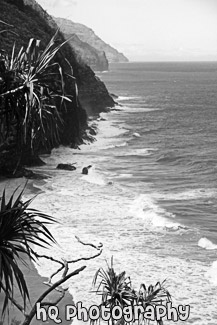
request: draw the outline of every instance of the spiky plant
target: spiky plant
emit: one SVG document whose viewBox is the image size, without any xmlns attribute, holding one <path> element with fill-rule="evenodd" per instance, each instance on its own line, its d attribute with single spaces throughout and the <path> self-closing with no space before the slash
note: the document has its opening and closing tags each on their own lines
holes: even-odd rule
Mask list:
<svg viewBox="0 0 217 325">
<path fill-rule="evenodd" d="M 134 307 L 139 305 L 143 307 L 144 312 L 148 306 L 156 307 L 158 305 L 171 301 L 171 296 L 167 289 L 164 288 L 165 281 L 161 282 L 163 283 L 157 282 L 154 286 L 152 285 L 146 288 L 145 284 L 141 284 L 139 291 L 134 290 L 131 283 L 130 277 L 126 276 L 126 273 L 124 272 L 117 274 L 114 269 L 113 264 L 113 257 L 111 260 L 111 266 L 107 265 L 107 270 L 100 268 L 96 273 L 93 280 L 93 284 L 95 287 L 98 281 L 99 281 L 97 288 L 94 292 L 102 297 L 100 306 L 104 305 L 112 310 L 115 306 L 119 306 L 123 310 L 124 307 L 131 307 L 134 320 L 133 324 L 136 320 L 137 315 L 134 315 Z M 129 323 L 125 321 L 124 317 L 116 321 L 111 317 L 111 321 L 112 325 L 117 324 L 121 325 L 125 324 L 129 325 Z M 149 320 L 144 318 L 143 314 L 139 314 L 138 325 L 141 325 L 149 323 Z M 156 316 L 156 322 L 158 325 L 162 325 L 164 321 L 158 320 Z"/>
<path fill-rule="evenodd" d="M 145 311 L 147 307 L 152 306 L 155 311 L 156 309 L 154 308 L 158 305 L 161 305 L 166 303 L 172 301 L 171 296 L 168 290 L 164 287 L 165 283 L 165 279 L 162 283 L 158 282 L 153 286 L 153 285 L 148 286 L 147 288 L 143 282 L 140 286 L 140 288 L 138 292 L 134 291 L 135 293 L 136 298 L 133 302 L 137 305 L 141 305 Z M 163 325 L 163 322 L 161 318 L 161 320 L 157 320 L 157 315 L 155 315 L 156 319 L 156 323 L 159 325 Z M 142 316 L 139 322 L 141 324 L 146 323 L 149 321 L 145 319 L 144 320 Z"/>
<path fill-rule="evenodd" d="M 6 195 L 4 190 L 1 200 L 0 211 L 0 290 L 4 295 L 4 301 L 2 309 L 2 315 L 4 316 L 10 301 L 13 303 L 15 286 L 17 287 L 22 297 L 25 309 L 27 300 L 29 299 L 29 294 L 27 285 L 23 274 L 18 263 L 20 261 L 26 264 L 25 257 L 34 260 L 38 257 L 34 250 L 34 245 L 45 247 L 55 242 L 55 240 L 46 225 L 56 221 L 51 217 L 36 210 L 29 207 L 32 199 L 23 202 L 21 198 L 23 193 L 23 189 L 15 198 L 16 189 L 7 202 L 6 201 Z"/>
<path fill-rule="evenodd" d="M 7 32 L 8 34 L 8 32 L 17 35 L 15 36 L 19 36 L 17 34 L 9 29 L 1 29 L 0 32 L 0 34 Z M 0 24 L 3 24 L 5 28 L 5 26 L 12 28 L 10 27 L 14 27 L 14 26 L 7 23 L 1 20 L 0 19 Z"/>
<path fill-rule="evenodd" d="M 56 41 L 58 31 L 52 38 L 44 50 L 40 49 L 40 41 L 35 39 L 30 39 L 29 44 L 25 50 L 23 46 L 17 54 L 17 52 L 14 44 L 11 55 L 9 55 L 4 52 L 0 53 L 0 132 L 1 142 L 5 141 L 9 138 L 13 138 L 15 147 L 18 154 L 22 155 L 23 151 L 28 150 L 33 153 L 37 150 L 39 145 L 50 147 L 59 144 L 59 128 L 62 124 L 61 113 L 61 108 L 66 101 L 71 101 L 70 97 L 65 95 L 64 73 L 62 67 L 55 59 L 57 53 L 66 41 L 58 45 Z M 74 79 L 71 75 L 66 75 Z"/>
<path fill-rule="evenodd" d="M 113 266 L 113 257 L 111 260 L 111 266 L 107 265 L 107 271 L 101 268 L 97 271 L 93 280 L 93 286 L 96 286 L 97 281 L 99 280 L 98 286 L 95 292 L 96 294 L 101 296 L 101 304 L 111 309 L 115 307 L 115 306 L 119 306 L 123 308 L 132 304 L 132 302 L 135 297 L 131 286 L 131 282 L 130 277 L 126 276 L 126 272 L 116 273 Z M 113 318 L 111 323 L 114 324 Z"/>
</svg>

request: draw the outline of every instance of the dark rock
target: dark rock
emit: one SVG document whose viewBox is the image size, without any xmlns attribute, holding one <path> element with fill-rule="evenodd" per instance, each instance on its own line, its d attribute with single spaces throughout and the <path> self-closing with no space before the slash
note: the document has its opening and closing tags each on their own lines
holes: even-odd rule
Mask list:
<svg viewBox="0 0 217 325">
<path fill-rule="evenodd" d="M 97 135 L 97 133 L 95 129 L 91 127 L 89 129 L 89 134 L 95 136 Z"/>
<path fill-rule="evenodd" d="M 113 93 L 110 93 L 110 96 L 114 99 L 118 99 L 118 96 Z"/>
<path fill-rule="evenodd" d="M 88 174 L 88 170 L 93 166 L 91 165 L 88 166 L 83 168 L 82 170 L 82 174 L 88 175 L 86 174 Z"/>
<path fill-rule="evenodd" d="M 122 109 L 120 108 L 114 107 L 116 108 L 112 108 L 111 111 L 122 111 Z M 118 106 L 120 106 L 119 104 Z"/>
<path fill-rule="evenodd" d="M 76 167 L 72 164 L 65 164 L 61 163 L 55 168 L 65 170 L 72 171 L 76 170 Z"/>
<path fill-rule="evenodd" d="M 100 117 L 98 119 L 97 117 L 97 121 L 107 121 L 107 119 Z"/>
<path fill-rule="evenodd" d="M 72 102 L 66 102 L 64 108 L 61 112 L 61 116 L 63 123 L 59 129 L 59 136 L 60 144 L 75 147 L 79 146 L 82 142 L 82 140 L 87 138 L 90 142 L 95 140 L 93 136 L 88 133 L 85 138 L 87 123 L 87 115 L 99 116 L 99 113 L 103 111 L 109 111 L 109 108 L 114 106 L 114 101 L 108 92 L 104 84 L 95 74 L 76 54 L 76 48 L 71 44 L 66 43 L 56 55 L 57 62 L 61 64 L 65 72 L 71 74 L 71 65 L 78 88 L 78 102 L 75 95 L 76 87 L 73 79 L 66 77 L 65 82 L 65 92 L 72 98 Z M 8 1 L 4 0 L 0 0 L 0 20 L 13 25 L 13 33 L 0 33 L 0 38 L 1 48 L 10 54 L 16 40 L 16 45 L 15 52 L 18 52 L 22 45 L 26 47 L 30 38 L 40 39 L 42 48 L 44 48 L 58 29 L 57 25 L 51 16 L 34 0 L 15 0 Z M 41 153 L 47 153 L 54 147 L 58 146 L 59 142 L 50 143 L 46 149 L 38 144 L 35 153 L 35 157 L 32 158 L 28 151 L 21 161 L 17 160 L 10 151 L 9 157 L 2 152 L 8 147 L 0 142 L 0 173 L 14 176 L 13 172 L 15 169 L 20 170 L 20 166 L 17 168 L 18 163 L 23 166 L 36 166 L 44 164 L 37 156 Z M 64 41 L 64 36 L 59 31 L 58 38 L 59 43 Z M 1 172 L 2 165 L 7 167 L 10 162 L 10 170 Z M 17 175 L 22 175 L 18 177 L 24 177 L 23 172 L 17 170 Z M 20 7 L 20 3 L 25 4 Z M 26 176 L 31 178 L 31 175 Z M 69 63 L 66 62 L 66 58 Z"/>
</svg>

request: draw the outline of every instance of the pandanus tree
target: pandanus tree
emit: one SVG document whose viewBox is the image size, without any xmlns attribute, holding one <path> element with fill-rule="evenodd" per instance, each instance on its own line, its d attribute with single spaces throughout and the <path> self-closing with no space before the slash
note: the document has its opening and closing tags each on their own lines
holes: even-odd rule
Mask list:
<svg viewBox="0 0 217 325">
<path fill-rule="evenodd" d="M 34 155 L 40 146 L 51 148 L 59 143 L 59 130 L 62 126 L 61 111 L 64 107 L 66 101 L 71 101 L 70 96 L 66 96 L 65 91 L 65 76 L 62 67 L 55 59 L 56 54 L 66 42 L 56 45 L 57 32 L 52 38 L 44 50 L 41 49 L 39 40 L 31 39 L 26 49 L 23 46 L 18 53 L 14 44 L 11 55 L 9 55 L 2 50 L 0 54 L 0 144 L 4 144 L 11 145 L 16 153 L 18 165 L 23 160 L 23 154 Z M 72 75 L 67 74 L 67 78 L 74 79 Z M 76 96 L 76 85 L 74 80 L 75 87 L 74 96 Z"/>
<path fill-rule="evenodd" d="M 29 291 L 22 271 L 20 267 L 20 263 L 28 264 L 28 260 L 37 260 L 37 255 L 34 249 L 34 245 L 45 247 L 55 242 L 55 240 L 49 231 L 47 225 L 55 221 L 53 218 L 34 209 L 29 207 L 32 199 L 24 201 L 22 199 L 23 190 L 18 195 L 15 191 L 7 201 L 5 191 L 4 191 L 1 199 L 0 212 L 0 293 L 2 293 L 4 297 L 2 312 L 3 316 L 4 316 L 10 302 L 16 306 L 16 301 L 14 297 L 14 289 L 16 287 L 22 298 L 25 310 L 26 303 L 29 298 Z"/>
<path fill-rule="evenodd" d="M 122 311 L 127 307 L 132 309 L 132 320 L 130 323 L 138 323 L 138 325 L 145 324 L 149 323 L 149 319 L 145 319 L 142 313 L 135 315 L 134 312 L 134 306 L 141 306 L 144 311 L 151 306 L 154 311 L 155 307 L 171 301 L 171 296 L 167 289 L 164 288 L 165 281 L 161 283 L 157 282 L 155 286 L 151 285 L 147 287 L 143 284 L 140 285 L 140 289 L 138 291 L 133 288 L 131 280 L 129 276 L 127 276 L 125 271 L 118 273 L 115 270 L 113 264 L 113 257 L 111 260 L 111 266 L 107 265 L 107 269 L 100 268 L 96 273 L 93 282 L 93 286 L 96 287 L 95 293 L 101 296 L 101 300 L 100 307 L 104 306 L 109 308 L 111 317 L 108 321 L 108 324 L 116 325 L 120 325 L 129 324 L 129 320 L 127 322 L 124 317 L 117 319 L 116 317 L 112 317 L 112 310 L 115 306 L 119 306 Z M 159 325 L 163 325 L 163 319 L 156 319 L 156 323 Z"/>
</svg>

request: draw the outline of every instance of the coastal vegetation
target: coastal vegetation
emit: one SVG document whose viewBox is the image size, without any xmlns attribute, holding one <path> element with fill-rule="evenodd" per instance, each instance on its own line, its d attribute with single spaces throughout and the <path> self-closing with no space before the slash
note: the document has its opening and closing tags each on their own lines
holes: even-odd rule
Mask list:
<svg viewBox="0 0 217 325">
<path fill-rule="evenodd" d="M 124 308 L 132 308 L 132 313 L 131 316 L 128 312 L 128 319 L 118 317 L 119 311 L 117 310 L 117 317 L 112 317 L 108 320 L 108 324 L 114 325 L 119 324 L 125 324 L 133 323 L 138 320 L 138 324 L 144 324 L 148 323 L 148 320 L 144 318 L 144 313 L 141 312 L 136 315 L 133 313 L 134 309 L 133 306 L 141 306 L 145 312 L 150 306 L 154 311 L 156 306 L 159 306 L 167 302 L 171 302 L 171 296 L 168 290 L 164 287 L 165 281 L 163 283 L 157 282 L 155 286 L 151 285 L 148 288 L 143 282 L 140 286 L 139 290 L 135 290 L 132 285 L 131 278 L 127 276 L 125 271 L 118 273 L 115 271 L 113 263 L 113 256 L 111 260 L 111 265 L 107 264 L 107 269 L 100 268 L 96 273 L 93 282 L 93 286 L 96 287 L 95 293 L 101 296 L 101 302 L 100 306 L 108 307 L 111 310 L 117 306 L 121 308 L 119 310 L 124 310 Z M 157 319 L 157 315 L 153 315 L 156 317 L 156 323 L 159 325 L 163 325 L 163 319 Z"/>
<path fill-rule="evenodd" d="M 1 3 L 2 7 L 0 23 L 5 26 L 0 33 L 0 46 L 2 50 L 0 55 L 0 171 L 3 175 L 10 174 L 15 177 L 22 166 L 28 164 L 40 164 L 39 154 L 43 151 L 49 152 L 53 147 L 63 144 L 74 147 L 89 137 L 85 132 L 87 125 L 87 115 L 82 105 L 91 113 L 95 113 L 105 97 L 101 110 L 114 103 L 104 86 L 95 76 L 91 70 L 84 64 L 79 65 L 72 50 L 59 31 L 50 37 L 53 30 L 40 14 L 22 1 L 9 0 Z M 50 223 L 57 222 L 52 217 L 30 207 L 32 199 L 24 201 L 22 197 L 23 191 L 19 193 L 14 192 L 8 200 L 4 191 L 2 195 L 0 209 L 0 292 L 4 297 L 2 312 L 3 320 L 11 304 L 23 314 L 22 325 L 29 325 L 35 316 L 37 303 L 41 303 L 45 307 L 58 305 L 65 295 L 66 289 L 62 289 L 62 284 L 72 277 L 82 272 L 86 267 L 85 265 L 71 271 L 69 266 L 81 261 L 85 261 L 97 258 L 102 252 L 103 244 L 96 245 L 84 242 L 77 237 L 78 242 L 82 245 L 87 245 L 97 250 L 95 254 L 71 260 L 59 260 L 49 255 L 39 255 L 35 248 L 39 246 L 46 247 L 57 243 L 48 228 Z M 143 283 L 138 292 L 133 289 L 131 282 L 124 272 L 117 274 L 114 269 L 113 261 L 106 271 L 101 269 L 97 272 L 94 281 L 94 286 L 100 280 L 96 293 L 102 297 L 101 304 L 112 308 L 116 306 L 124 307 L 138 303 L 145 307 L 156 304 L 164 299 L 170 301 L 170 295 L 161 283 L 146 288 Z M 25 277 L 20 265 L 28 266 L 31 261 L 35 261 L 42 259 L 54 262 L 59 267 L 50 275 L 46 284 L 48 288 L 41 293 L 34 302 L 30 304 L 31 299 Z M 47 297 L 53 291 L 57 292 L 56 299 L 51 302 Z M 22 298 L 17 301 L 15 290 Z M 97 84 L 97 95 L 92 95 Z M 59 280 L 54 279 L 55 275 L 59 275 Z M 18 17 L 22 20 L 22 24 L 17 21 Z M 112 324 L 118 323 L 111 319 Z M 30 22 L 26 21 L 28 14 Z M 11 25 L 12 16 L 14 20 Z"/>
<path fill-rule="evenodd" d="M 88 133 L 87 114 L 96 114 L 113 106 L 114 102 L 104 85 L 94 74 L 90 68 L 76 58 L 76 52 L 70 44 L 66 41 L 53 20 L 37 3 L 26 0 L 17 1 L 13 0 L 7 1 L 2 0 L 0 15 L 0 47 L 1 51 L 0 82 L 0 113 L 1 117 L 0 140 L 0 174 L 6 176 L 23 176 L 32 177 L 32 174 L 24 171 L 19 172 L 19 165 L 38 165 L 42 163 L 37 154 L 50 152 L 52 148 L 61 144 L 75 148 L 85 141 L 92 141 L 92 136 Z M 43 56 L 47 56 L 46 60 L 42 64 Z M 17 109 L 18 105 L 23 109 Z"/>
<path fill-rule="evenodd" d="M 56 58 L 68 73 L 72 73 L 65 59 L 69 62 L 73 69 L 73 74 L 76 79 L 78 88 L 79 107 L 75 110 L 71 110 L 71 105 L 67 103 L 67 110 L 64 115 L 65 127 L 61 140 L 65 144 L 69 144 L 73 142 L 77 136 L 81 136 L 82 132 L 76 131 L 76 125 L 79 120 L 79 128 L 85 128 L 87 121 L 87 114 L 97 114 L 102 111 L 106 110 L 110 107 L 114 106 L 114 102 L 103 83 L 95 75 L 91 68 L 84 63 L 77 55 L 76 43 L 68 42 L 59 51 Z M 11 53 L 14 42 L 16 42 L 16 48 L 20 49 L 23 45 L 25 49 L 30 38 L 40 39 L 42 48 L 45 48 L 51 38 L 59 28 L 53 19 L 36 1 L 31 0 L 21 0 L 17 1 L 13 0 L 7 1 L 1 0 L 0 20 L 12 25 L 9 30 L 14 32 L 8 32 L 9 28 L 5 28 L 0 22 L 0 30 L 5 30 L 0 36 L 0 49 L 4 49 L 7 53 Z M 73 87 L 73 81 L 69 79 L 66 82 L 65 87 L 68 94 L 71 94 Z M 64 42 L 65 38 L 59 30 L 58 37 L 59 44 Z"/>
<path fill-rule="evenodd" d="M 21 165 L 25 164 L 26 159 L 30 160 L 37 156 L 41 147 L 49 150 L 56 146 L 60 143 L 59 133 L 64 123 L 62 117 L 62 112 L 65 108 L 65 101 L 71 102 L 72 95 L 68 96 L 65 95 L 65 81 L 66 76 L 60 64 L 53 60 L 56 54 L 64 44 L 55 45 L 57 32 L 51 39 L 45 49 L 40 49 L 40 41 L 35 39 L 30 39 L 29 44 L 25 50 L 23 46 L 16 55 L 16 49 L 14 44 L 11 55 L 4 52 L 0 54 L 0 104 L 1 126 L 0 131 L 1 143 L 1 147 L 6 148 L 10 151 L 10 156 L 13 152 L 13 166 L 8 166 L 14 169 L 13 174 Z M 74 80 L 74 96 L 77 96 L 75 78 L 71 75 L 66 75 Z"/>
<path fill-rule="evenodd" d="M 0 213 L 0 293 L 3 293 L 4 297 L 4 301 L 2 309 L 2 316 L 4 316 L 10 302 L 18 307 L 19 305 L 14 298 L 14 288 L 17 287 L 23 302 L 23 310 L 25 310 L 27 301 L 30 299 L 28 289 L 23 272 L 21 270 L 18 261 L 26 263 L 27 259 L 35 261 L 37 259 L 37 255 L 33 248 L 33 245 L 45 247 L 56 242 L 46 225 L 55 221 L 52 217 L 49 216 L 29 207 L 33 199 L 22 201 L 23 189 L 17 196 L 15 191 L 7 202 L 5 190 L 1 198 Z"/>
<path fill-rule="evenodd" d="M 86 256 L 71 260 L 59 260 L 48 255 L 39 255 L 36 251 L 36 246 L 46 247 L 56 243 L 54 238 L 46 226 L 52 223 L 57 222 L 54 218 L 35 209 L 30 208 L 33 198 L 25 201 L 22 200 L 23 190 L 16 195 L 16 190 L 7 201 L 5 190 L 1 198 L 0 215 L 0 294 L 3 294 L 4 300 L 0 320 L 5 318 L 7 310 L 10 317 L 10 304 L 18 309 L 23 316 L 23 320 L 18 324 L 29 325 L 32 321 L 36 313 L 36 305 L 39 303 L 45 307 L 58 305 L 65 295 L 66 290 L 60 286 L 69 279 L 83 271 L 87 266 L 82 266 L 72 271 L 70 270 L 69 265 L 74 264 L 81 261 L 85 261 L 93 259 L 101 255 L 103 246 L 100 242 L 98 246 L 91 243 L 85 243 L 76 237 L 77 241 L 82 245 L 92 246 L 97 252 L 90 256 Z M 28 266 L 31 261 L 37 262 L 40 259 L 45 259 L 56 263 L 58 267 L 53 274 L 50 275 L 46 284 L 49 288 L 42 292 L 36 301 L 32 302 L 26 282 L 25 275 L 21 269 L 21 262 L 28 270 Z M 57 291 L 57 296 L 55 301 L 45 300 L 52 291 Z M 18 291 L 22 299 L 17 299 L 17 292 L 15 296 L 15 291 Z M 53 281 L 54 276 L 61 274 L 59 279 Z"/>
</svg>

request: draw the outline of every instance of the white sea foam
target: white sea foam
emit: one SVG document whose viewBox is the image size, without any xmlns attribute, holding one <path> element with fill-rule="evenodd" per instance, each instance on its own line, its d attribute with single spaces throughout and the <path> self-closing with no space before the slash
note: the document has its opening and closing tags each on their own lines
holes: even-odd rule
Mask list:
<svg viewBox="0 0 217 325">
<path fill-rule="evenodd" d="M 159 205 L 155 202 L 154 198 L 149 195 L 145 194 L 141 194 L 136 198 L 132 204 L 130 209 L 130 213 L 136 216 L 144 219 L 144 223 L 145 227 L 150 228 L 157 230 L 157 229 L 162 228 L 166 230 L 169 229 L 176 231 L 177 230 L 187 228 L 179 223 L 172 221 L 171 218 L 175 218 L 176 217 L 172 214 L 159 207 Z"/>
<path fill-rule="evenodd" d="M 126 101 L 134 99 L 138 99 L 142 97 L 136 96 L 119 96 L 118 99 L 118 101 Z"/>
<path fill-rule="evenodd" d="M 207 250 L 213 250 L 217 249 L 217 245 L 213 244 L 210 240 L 204 237 L 205 238 L 201 238 L 198 242 L 198 246 L 203 248 Z"/>
<path fill-rule="evenodd" d="M 86 175 L 82 175 L 81 179 L 90 183 L 100 185 L 104 185 L 109 184 L 109 183 L 108 179 L 101 173 L 97 172 L 96 173 L 95 166 L 93 166 L 88 170 L 88 174 Z"/>
<path fill-rule="evenodd" d="M 115 155 L 120 156 L 147 156 L 151 155 L 154 150 L 155 152 L 155 149 L 153 148 L 142 148 L 140 149 L 131 149 L 128 151 L 123 151 L 123 152 L 121 151 L 116 154 L 115 152 Z"/>
<path fill-rule="evenodd" d="M 135 104 L 131 105 L 127 103 L 127 106 L 123 105 L 122 107 L 121 105 L 121 110 L 125 112 L 126 113 L 132 114 L 133 113 L 142 112 L 146 113 L 144 112 L 150 112 L 154 111 L 163 110 L 157 107 L 148 107 L 144 106 L 141 104 L 140 104 L 136 106 Z"/>
<path fill-rule="evenodd" d="M 134 135 L 132 136 L 136 137 L 140 137 L 142 136 L 138 133 L 136 132 L 132 134 Z"/>
<path fill-rule="evenodd" d="M 123 174 L 115 175 L 114 174 L 113 178 L 129 178 L 133 177 L 133 174 L 127 173 L 121 173 Z"/>
<path fill-rule="evenodd" d="M 217 286 L 217 261 L 214 261 L 209 269 L 205 274 L 205 276 L 210 282 L 212 284 L 216 286 Z"/>
<path fill-rule="evenodd" d="M 124 140 L 119 137 L 129 131 L 120 123 L 119 122 L 118 126 L 114 125 L 114 123 L 110 121 L 111 117 L 111 116 L 115 115 L 116 112 L 110 112 L 108 113 L 101 113 L 100 115 L 100 119 L 97 123 L 97 131 L 98 129 L 97 137 L 97 141 L 93 142 L 90 146 L 85 145 L 81 145 L 80 147 L 82 152 L 94 151 L 103 149 L 112 148 L 115 146 L 125 146 L 126 144 L 127 143 L 122 141 Z"/>
<path fill-rule="evenodd" d="M 103 149 L 109 149 L 121 147 L 127 146 L 129 144 L 126 142 L 119 142 L 121 143 L 117 143 L 113 145 L 108 145 Z"/>
</svg>

